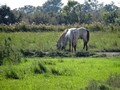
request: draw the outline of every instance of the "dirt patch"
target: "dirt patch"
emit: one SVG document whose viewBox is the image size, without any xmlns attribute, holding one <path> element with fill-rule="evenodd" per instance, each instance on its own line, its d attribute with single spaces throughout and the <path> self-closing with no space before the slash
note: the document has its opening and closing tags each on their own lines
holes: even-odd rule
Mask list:
<svg viewBox="0 0 120 90">
<path fill-rule="evenodd" d="M 120 56 L 120 52 L 96 52 L 97 55 L 104 56 L 104 55 L 107 56 Z"/>
</svg>

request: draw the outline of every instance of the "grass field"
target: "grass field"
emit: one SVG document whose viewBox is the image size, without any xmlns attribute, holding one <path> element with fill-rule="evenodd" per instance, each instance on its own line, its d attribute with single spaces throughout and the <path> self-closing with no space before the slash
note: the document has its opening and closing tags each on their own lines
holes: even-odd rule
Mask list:
<svg viewBox="0 0 120 90">
<path fill-rule="evenodd" d="M 31 50 L 46 52 L 53 52 L 49 54 L 55 54 L 53 58 L 47 57 L 41 58 L 33 57 L 35 58 L 29 57 L 30 58 L 25 57 L 24 56 L 19 64 L 12 65 L 8 63 L 0 66 L 0 90 L 17 90 L 15 89 L 22 90 L 120 90 L 120 56 L 112 57 L 106 57 L 102 58 L 102 57 L 97 58 L 93 57 L 81 58 L 75 58 L 75 56 L 64 58 L 66 57 L 56 57 L 56 42 L 62 32 L 52 31 L 50 32 L 24 32 L 4 33 L 0 33 L 0 52 L 2 52 L 2 50 L 5 46 L 5 38 L 11 37 L 12 41 L 11 42 L 12 44 L 15 48 L 27 51 L 27 50 Z M 100 31 L 102 32 L 90 32 L 89 50 L 90 52 L 99 51 L 111 51 L 120 52 L 120 32 L 104 32 Z M 83 44 L 83 43 L 80 39 L 78 42 L 77 51 L 82 52 Z M 91 89 L 87 89 L 87 87 L 93 88 Z M 115 78 L 111 77 L 115 75 Z M 70 54 L 72 53 L 67 53 Z M 102 88 L 104 89 L 99 89 Z"/>
<path fill-rule="evenodd" d="M 18 32 L 14 33 L 0 33 L 0 49 L 3 48 L 4 44 L 4 40 L 6 37 L 10 37 L 12 38 L 12 42 L 17 48 L 25 50 L 33 50 L 48 51 L 52 51 L 56 49 L 56 43 L 59 37 L 62 32 L 39 32 L 35 33 L 29 32 Z M 90 32 L 90 38 L 89 47 L 89 51 L 120 51 L 120 32 Z M 81 51 L 83 47 L 83 43 L 82 40 L 79 40 L 77 47 L 77 50 L 80 51 Z"/>
<path fill-rule="evenodd" d="M 89 81 L 93 80 L 101 82 L 106 85 L 106 82 L 109 76 L 118 74 L 119 76 L 120 72 L 120 57 L 108 57 L 104 58 L 24 58 L 20 64 L 16 65 L 6 65 L 0 66 L 0 90 L 43 90 L 81 90 L 79 89 L 84 88 L 88 85 Z M 106 86 L 111 88 L 110 90 L 120 90 L 120 86 L 116 88 L 117 87 L 113 87 L 110 85 L 108 85 Z M 118 79 L 117 79 L 120 83 L 120 78 Z M 103 90 L 107 90 L 109 89 L 100 89 Z M 95 89 L 89 89 L 92 90 L 97 90 Z"/>
</svg>

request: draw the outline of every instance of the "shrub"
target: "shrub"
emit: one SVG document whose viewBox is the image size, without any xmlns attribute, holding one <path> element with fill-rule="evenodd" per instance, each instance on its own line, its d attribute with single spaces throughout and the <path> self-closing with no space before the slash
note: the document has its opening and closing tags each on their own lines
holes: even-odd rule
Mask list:
<svg viewBox="0 0 120 90">
<path fill-rule="evenodd" d="M 51 73 L 54 75 L 63 75 L 67 76 L 72 74 L 74 72 L 68 68 L 61 68 L 59 69 L 55 67 L 53 68 L 51 68 Z"/>
<path fill-rule="evenodd" d="M 109 86 L 120 88 L 120 75 L 113 75 L 115 76 L 111 75 L 108 79 L 107 82 Z"/>
<path fill-rule="evenodd" d="M 37 74 L 46 73 L 47 72 L 47 68 L 41 63 L 40 62 L 36 65 L 35 65 L 34 69 L 34 73 Z"/>
<path fill-rule="evenodd" d="M 83 89 L 80 90 L 119 90 L 120 88 L 120 75 L 111 75 L 106 82 L 99 82 L 101 81 L 91 80 L 88 84 L 88 86 Z"/>
<path fill-rule="evenodd" d="M 87 88 L 86 86 L 85 89 L 80 89 L 83 90 L 110 90 L 108 86 L 103 83 L 103 84 L 95 80 L 91 80 L 88 84 Z"/>
<path fill-rule="evenodd" d="M 70 25 L 72 24 L 66 25 L 49 25 L 43 24 L 37 25 L 33 25 L 23 22 L 19 23 L 18 23 L 10 25 L 0 24 L 0 32 L 22 32 L 20 31 L 25 32 L 29 32 L 27 31 L 32 32 L 36 32 L 51 31 L 63 31 L 67 28 L 78 27 L 82 27 L 80 26 L 88 28 L 90 31 L 113 31 L 111 32 L 116 31 L 120 31 L 119 26 L 119 25 L 110 24 L 108 25 L 104 25 L 103 23 L 99 22 L 95 22 L 91 24 L 84 24 L 80 25 L 78 24 L 74 24 Z"/>
<path fill-rule="evenodd" d="M 32 56 L 36 57 L 34 56 L 39 57 L 44 57 L 45 55 L 45 53 L 41 51 L 33 50 L 28 50 L 30 49 L 26 50 L 22 50 L 21 48 L 21 53 L 25 56 L 27 57 Z"/>
<path fill-rule="evenodd" d="M 14 67 L 12 66 L 14 65 L 8 65 L 4 72 L 3 73 L 6 79 L 23 79 L 24 75 L 24 71 L 20 69 L 18 69 Z"/>
<path fill-rule="evenodd" d="M 75 56 L 78 57 L 86 57 L 95 55 L 95 53 L 93 52 L 86 51 L 82 51 L 80 52 L 76 52 Z"/>
<path fill-rule="evenodd" d="M 17 73 L 13 70 L 9 70 L 11 71 L 7 71 L 5 75 L 6 78 L 15 79 L 19 79 L 19 77 Z"/>
<path fill-rule="evenodd" d="M 7 39 L 6 37 L 4 43 L 4 47 L 3 47 L 1 52 L 0 55 L 0 65 L 3 64 L 9 63 L 13 64 L 20 63 L 21 58 L 21 54 L 19 50 L 14 46 L 13 47 L 12 40 L 9 36 Z"/>
<path fill-rule="evenodd" d="M 53 75 L 61 75 L 63 73 L 59 72 L 61 71 L 56 68 L 51 68 L 51 71 Z"/>
<path fill-rule="evenodd" d="M 61 57 L 69 57 L 73 55 L 73 54 L 67 51 L 63 51 L 53 50 L 55 51 L 50 51 L 47 55 L 47 56 L 52 57 L 58 57 L 56 56 Z"/>
</svg>

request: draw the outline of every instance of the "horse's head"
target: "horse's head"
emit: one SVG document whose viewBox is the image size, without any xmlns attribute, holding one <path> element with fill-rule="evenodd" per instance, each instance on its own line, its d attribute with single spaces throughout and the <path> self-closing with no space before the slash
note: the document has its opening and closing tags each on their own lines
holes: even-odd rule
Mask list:
<svg viewBox="0 0 120 90">
<path fill-rule="evenodd" d="M 57 42 L 56 45 L 56 47 L 57 49 L 61 49 L 61 44 Z"/>
</svg>

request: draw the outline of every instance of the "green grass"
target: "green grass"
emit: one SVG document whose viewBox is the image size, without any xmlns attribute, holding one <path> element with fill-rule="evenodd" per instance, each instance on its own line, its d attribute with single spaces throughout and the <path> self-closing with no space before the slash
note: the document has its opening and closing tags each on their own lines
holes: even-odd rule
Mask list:
<svg viewBox="0 0 120 90">
<path fill-rule="evenodd" d="M 120 51 L 120 33 L 118 32 L 93 32 L 95 33 L 91 33 L 91 36 L 89 46 L 91 50 L 100 51 L 100 50 L 103 51 Z"/>
<path fill-rule="evenodd" d="M 107 80 L 109 76 L 113 75 L 120 74 L 120 57 L 107 57 L 105 58 L 27 58 L 23 59 L 21 63 L 17 65 L 6 65 L 0 66 L 0 90 L 42 90 L 79 90 L 87 86 L 89 81 L 94 80 L 103 82 Z M 5 76 L 11 71 L 13 71 L 12 76 L 17 76 L 18 78 L 11 77 Z M 43 70 L 43 71 L 38 73 L 34 72 L 37 68 L 38 71 Z"/>
<path fill-rule="evenodd" d="M 18 32 L 14 33 L 0 33 L 0 50 L 4 45 L 4 39 L 7 37 L 11 37 L 12 39 L 13 44 L 18 48 L 20 49 L 27 50 L 33 50 L 48 51 L 52 51 L 56 49 L 56 43 L 59 37 L 62 32 L 39 32 L 35 33 L 29 32 Z M 91 32 L 90 34 L 89 51 L 120 51 L 120 32 Z M 84 41 L 80 40 L 79 39 L 77 47 L 77 51 L 81 51 L 83 47 L 83 42 Z"/>
<path fill-rule="evenodd" d="M 44 32 L 34 33 L 28 32 L 26 33 L 22 32 L 19 32 L 15 33 L 0 33 L 0 40 L 3 41 L 0 45 L 2 45 L 4 41 L 4 38 L 7 37 L 11 37 L 14 45 L 18 47 L 19 48 L 21 48 L 27 50 L 27 49 L 32 50 L 40 50 L 44 51 L 49 50 L 55 48 L 55 44 L 56 44 L 55 42 L 57 41 L 58 33 L 56 32 Z"/>
</svg>

